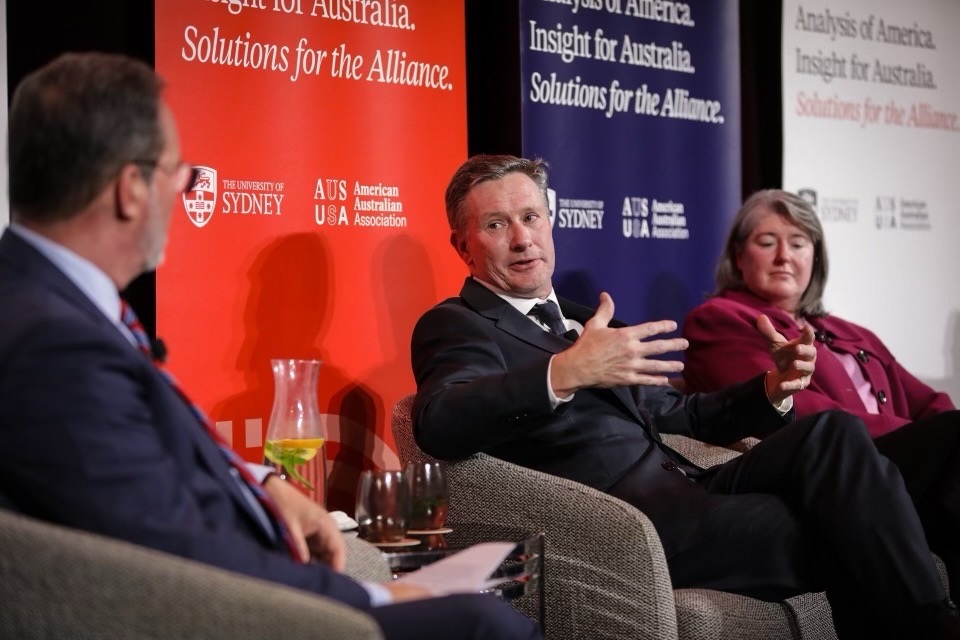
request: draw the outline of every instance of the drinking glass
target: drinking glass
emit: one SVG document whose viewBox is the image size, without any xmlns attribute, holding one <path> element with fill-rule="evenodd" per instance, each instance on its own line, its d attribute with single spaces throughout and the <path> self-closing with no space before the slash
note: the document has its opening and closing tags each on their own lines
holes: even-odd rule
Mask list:
<svg viewBox="0 0 960 640">
<path fill-rule="evenodd" d="M 357 492 L 356 513 L 360 537 L 372 543 L 395 543 L 403 540 L 408 527 L 410 512 L 410 504 L 409 487 L 402 471 L 396 470 L 369 470 L 361 473 Z"/>
<path fill-rule="evenodd" d="M 446 479 L 439 463 L 435 462 L 422 462 L 418 463 L 409 463 L 406 468 L 406 476 L 410 487 L 411 515 L 409 529 L 417 531 L 436 531 L 442 529 L 446 520 L 449 502 L 449 494 Z"/>
</svg>

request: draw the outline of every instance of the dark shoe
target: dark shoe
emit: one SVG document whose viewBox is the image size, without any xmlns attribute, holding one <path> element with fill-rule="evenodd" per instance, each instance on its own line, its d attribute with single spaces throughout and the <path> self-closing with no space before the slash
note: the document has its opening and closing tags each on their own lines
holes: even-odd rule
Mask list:
<svg viewBox="0 0 960 640">
<path fill-rule="evenodd" d="M 910 631 L 906 637 L 915 638 L 929 638 L 933 640 L 960 640 L 960 614 L 957 609 L 948 599 L 941 603 L 923 606 L 921 614 L 917 619 L 917 623 Z"/>
</svg>

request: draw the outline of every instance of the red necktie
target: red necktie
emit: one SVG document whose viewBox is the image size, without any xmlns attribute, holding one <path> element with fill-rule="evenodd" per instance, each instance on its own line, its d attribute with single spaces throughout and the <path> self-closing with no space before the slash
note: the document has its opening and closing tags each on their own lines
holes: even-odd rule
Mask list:
<svg viewBox="0 0 960 640">
<path fill-rule="evenodd" d="M 207 433 L 219 447 L 228 462 L 237 472 L 266 512 L 274 527 L 277 535 L 282 539 L 293 557 L 299 560 L 299 553 L 281 514 L 276 504 L 263 487 L 251 474 L 242 458 L 230 447 L 216 431 L 209 419 L 198 406 L 191 402 L 179 386 L 172 374 L 153 358 L 149 336 L 136 314 L 126 301 L 121 300 L 121 321 L 131 332 L 140 351 L 150 358 L 159 371 L 175 391 L 188 406 Z"/>
</svg>

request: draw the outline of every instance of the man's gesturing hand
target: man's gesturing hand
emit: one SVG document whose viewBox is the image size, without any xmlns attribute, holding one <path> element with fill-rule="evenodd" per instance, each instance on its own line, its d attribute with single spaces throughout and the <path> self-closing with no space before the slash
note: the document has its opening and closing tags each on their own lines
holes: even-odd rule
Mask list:
<svg viewBox="0 0 960 640">
<path fill-rule="evenodd" d="M 615 311 L 611 296 L 605 292 L 600 294 L 600 304 L 594 316 L 586 322 L 582 335 L 570 348 L 555 356 L 551 368 L 551 385 L 557 396 L 563 398 L 580 389 L 592 387 L 609 387 L 640 384 L 653 385 L 668 385 L 666 374 L 682 371 L 683 363 L 679 361 L 648 359 L 652 356 L 687 349 L 688 341 L 682 338 L 648 340 L 648 338 L 677 330 L 676 322 L 669 320 L 657 321 L 619 328 L 608 327 Z"/>
<path fill-rule="evenodd" d="M 765 384 L 768 397 L 773 403 L 778 405 L 788 397 L 808 386 L 814 371 L 817 354 L 814 344 L 814 332 L 809 325 L 804 326 L 801 335 L 790 342 L 774 328 L 769 318 L 762 313 L 757 319 L 757 330 L 769 341 L 771 357 L 776 367 L 765 376 Z"/>
</svg>

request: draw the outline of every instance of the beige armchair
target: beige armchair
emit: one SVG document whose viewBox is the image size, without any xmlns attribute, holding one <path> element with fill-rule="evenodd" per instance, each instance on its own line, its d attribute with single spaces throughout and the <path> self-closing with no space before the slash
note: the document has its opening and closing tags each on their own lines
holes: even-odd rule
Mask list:
<svg viewBox="0 0 960 640">
<path fill-rule="evenodd" d="M 61 638 L 93 638 L 111 640 L 194 638 L 208 640 L 235 640 L 273 638 L 314 640 L 318 638 L 343 640 L 376 639 L 383 637 L 372 618 L 329 599 L 222 570 L 182 558 L 119 541 L 42 522 L 0 509 L 0 637 L 22 640 Z M 379 551 L 361 541 L 348 538 L 348 573 L 360 579 L 389 580 L 389 571 Z"/>
<path fill-rule="evenodd" d="M 546 591 L 546 637 L 550 640 L 584 638 L 686 640 L 801 638 L 835 640 L 829 605 L 822 594 L 808 594 L 776 604 L 735 595 L 703 589 L 673 590 L 659 537 L 649 519 L 633 506 L 579 483 L 537 472 L 480 453 L 460 461 L 444 462 L 451 493 L 448 523 L 455 528 L 461 523 L 492 523 L 545 532 L 544 586 Z M 401 462 L 431 460 L 414 443 L 410 413 L 413 395 L 403 398 L 393 410 L 393 431 Z M 739 454 L 734 451 L 672 436 L 669 444 L 700 464 L 713 464 Z"/>
</svg>

